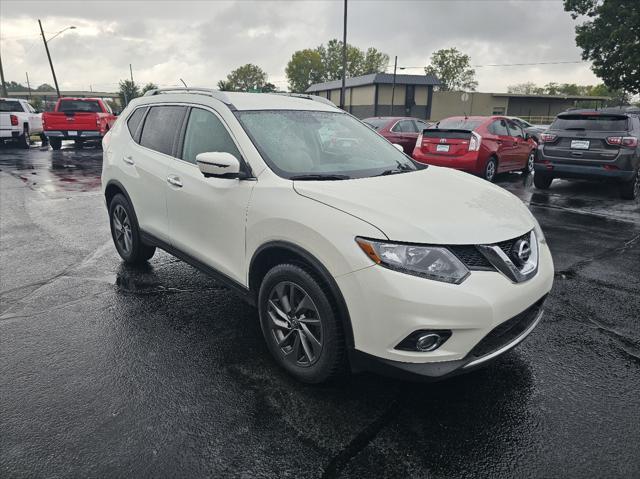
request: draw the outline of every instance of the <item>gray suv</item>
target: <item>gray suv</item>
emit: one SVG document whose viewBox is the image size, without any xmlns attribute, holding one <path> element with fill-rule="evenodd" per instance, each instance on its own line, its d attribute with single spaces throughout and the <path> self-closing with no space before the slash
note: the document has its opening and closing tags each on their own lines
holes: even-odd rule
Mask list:
<svg viewBox="0 0 640 479">
<path fill-rule="evenodd" d="M 636 199 L 640 192 L 640 119 L 636 114 L 619 109 L 596 110 L 575 110 L 559 114 L 548 130 L 540 135 L 540 144 L 536 161 L 534 166 L 535 172 L 534 183 L 537 188 L 548 189 L 554 178 L 570 178 L 599 180 L 608 179 L 619 182 L 621 196 L 625 199 Z"/>
</svg>

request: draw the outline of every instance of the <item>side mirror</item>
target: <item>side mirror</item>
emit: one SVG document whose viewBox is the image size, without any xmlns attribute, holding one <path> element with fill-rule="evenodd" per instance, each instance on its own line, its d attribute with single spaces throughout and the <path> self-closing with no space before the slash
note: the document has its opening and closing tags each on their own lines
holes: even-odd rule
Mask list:
<svg viewBox="0 0 640 479">
<path fill-rule="evenodd" d="M 196 162 L 200 170 L 205 177 L 239 178 L 240 172 L 240 161 L 233 155 L 226 152 L 204 152 L 196 155 Z"/>
<path fill-rule="evenodd" d="M 404 152 L 404 148 L 402 147 L 403 146 L 396 143 L 393 143 L 393 146 L 401 152 L 405 153 Z"/>
</svg>

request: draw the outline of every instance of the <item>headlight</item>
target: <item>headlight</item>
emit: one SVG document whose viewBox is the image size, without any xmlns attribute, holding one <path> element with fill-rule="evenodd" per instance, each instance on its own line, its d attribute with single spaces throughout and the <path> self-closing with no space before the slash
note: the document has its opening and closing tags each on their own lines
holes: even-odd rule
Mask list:
<svg viewBox="0 0 640 479">
<path fill-rule="evenodd" d="M 534 230 L 536 237 L 537 241 L 542 244 L 546 244 L 546 239 L 542 230 L 536 218 L 534 217 L 533 216 L 534 224 Z"/>
<path fill-rule="evenodd" d="M 469 275 L 469 271 L 463 263 L 452 253 L 448 249 L 441 247 L 399 244 L 376 241 L 360 238 L 355 239 L 362 250 L 375 262 L 390 269 L 438 281 L 457 284 L 461 283 Z"/>
</svg>

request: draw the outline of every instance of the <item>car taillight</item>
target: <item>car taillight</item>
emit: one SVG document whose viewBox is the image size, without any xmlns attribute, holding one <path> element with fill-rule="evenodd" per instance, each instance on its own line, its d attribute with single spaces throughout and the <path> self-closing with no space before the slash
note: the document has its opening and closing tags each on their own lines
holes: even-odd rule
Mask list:
<svg viewBox="0 0 640 479">
<path fill-rule="evenodd" d="M 96 118 L 96 127 L 100 128 L 100 118 Z"/>
<path fill-rule="evenodd" d="M 541 133 L 539 137 L 540 141 L 540 143 L 551 143 L 557 140 L 557 135 L 548 133 Z"/>
<path fill-rule="evenodd" d="M 634 148 L 638 146 L 638 139 L 635 137 L 624 137 L 619 136 L 615 137 L 606 137 L 606 143 L 613 146 L 621 146 L 625 147 Z"/>
<path fill-rule="evenodd" d="M 10 114 L 10 119 L 12 127 L 13 126 L 17 126 L 18 124 L 18 118 L 17 116 L 12 114 L 11 116 Z"/>
<path fill-rule="evenodd" d="M 471 132 L 471 136 L 469 144 L 468 151 L 479 151 L 482 138 L 480 135 L 475 132 Z"/>
</svg>

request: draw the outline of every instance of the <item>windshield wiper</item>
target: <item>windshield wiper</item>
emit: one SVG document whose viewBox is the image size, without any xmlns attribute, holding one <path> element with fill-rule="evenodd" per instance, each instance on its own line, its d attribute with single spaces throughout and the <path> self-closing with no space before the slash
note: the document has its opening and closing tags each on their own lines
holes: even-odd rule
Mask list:
<svg viewBox="0 0 640 479">
<path fill-rule="evenodd" d="M 403 164 L 396 160 L 397 166 L 396 168 L 386 170 L 375 176 L 385 176 L 395 174 L 403 173 L 411 171 L 415 171 L 411 166 L 407 164 Z"/>
<path fill-rule="evenodd" d="M 333 174 L 303 174 L 301 175 L 297 175 L 289 177 L 290 180 L 311 181 L 321 181 L 342 180 L 351 179 L 351 177 L 347 175 Z"/>
</svg>

